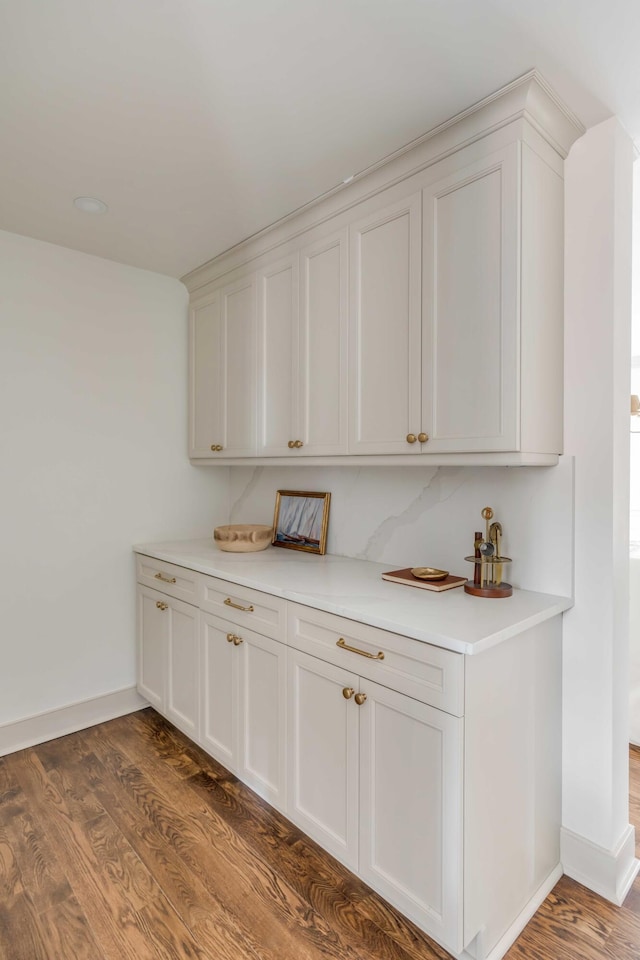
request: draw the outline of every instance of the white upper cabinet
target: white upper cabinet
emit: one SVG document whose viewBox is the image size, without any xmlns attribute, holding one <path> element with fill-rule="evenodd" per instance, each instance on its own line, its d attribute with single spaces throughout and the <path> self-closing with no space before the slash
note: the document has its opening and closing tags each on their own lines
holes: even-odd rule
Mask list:
<svg viewBox="0 0 640 960">
<path fill-rule="evenodd" d="M 554 464 L 563 449 L 563 159 L 583 127 L 534 71 L 366 173 L 184 278 L 191 292 L 191 457 L 197 459 L 271 458 L 271 462 L 398 463 L 408 455 L 425 463 Z"/>
<path fill-rule="evenodd" d="M 412 452 L 421 445 L 410 440 L 413 431 L 420 432 L 421 333 L 421 197 L 419 192 L 391 203 L 379 197 L 363 205 L 368 214 L 351 225 L 350 371 L 350 452 L 356 454 L 403 454 Z"/>
</svg>

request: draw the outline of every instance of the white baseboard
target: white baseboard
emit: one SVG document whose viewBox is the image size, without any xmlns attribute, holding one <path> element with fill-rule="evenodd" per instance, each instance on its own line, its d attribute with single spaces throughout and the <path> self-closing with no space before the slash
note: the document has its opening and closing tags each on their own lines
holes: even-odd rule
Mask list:
<svg viewBox="0 0 640 960">
<path fill-rule="evenodd" d="M 469 945 L 472 952 L 465 951 L 459 956 L 459 960 L 501 960 L 531 919 L 563 875 L 562 865 L 558 864 L 543 882 L 496 944 L 487 953 L 482 942 L 482 932 L 473 940 L 473 946 Z"/>
<path fill-rule="evenodd" d="M 132 686 L 38 714 L 5 723 L 0 725 L 0 756 L 2 756 L 60 737 L 141 709 L 148 706 L 148 702 L 138 694 L 136 688 Z"/>
<path fill-rule="evenodd" d="M 572 878 L 606 899 L 618 905 L 622 904 L 640 868 L 640 862 L 635 857 L 635 829 L 629 823 L 615 849 L 611 850 L 601 847 L 565 828 L 561 829 L 561 856 L 564 872 Z"/>
</svg>

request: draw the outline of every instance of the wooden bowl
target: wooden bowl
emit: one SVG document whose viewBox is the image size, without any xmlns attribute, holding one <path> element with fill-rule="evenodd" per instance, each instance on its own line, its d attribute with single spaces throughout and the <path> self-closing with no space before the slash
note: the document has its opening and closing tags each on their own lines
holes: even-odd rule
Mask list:
<svg viewBox="0 0 640 960">
<path fill-rule="evenodd" d="M 260 551 L 266 549 L 272 541 L 273 526 L 258 524 L 231 524 L 218 527 L 214 529 L 213 536 L 217 545 L 222 551 L 243 553 Z"/>
</svg>

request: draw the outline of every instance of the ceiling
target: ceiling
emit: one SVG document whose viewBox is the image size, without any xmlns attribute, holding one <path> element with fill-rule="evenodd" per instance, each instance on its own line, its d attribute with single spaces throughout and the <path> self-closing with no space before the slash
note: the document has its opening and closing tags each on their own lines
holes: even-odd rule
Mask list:
<svg viewBox="0 0 640 960">
<path fill-rule="evenodd" d="M 587 127 L 616 113 L 634 139 L 640 138 L 640 4 L 631 0 L 367 0 L 0 0 L 0 228 L 174 276 L 182 275 L 536 66 Z M 74 196 L 102 198 L 110 208 L 105 215 L 85 215 L 72 206 Z"/>
</svg>

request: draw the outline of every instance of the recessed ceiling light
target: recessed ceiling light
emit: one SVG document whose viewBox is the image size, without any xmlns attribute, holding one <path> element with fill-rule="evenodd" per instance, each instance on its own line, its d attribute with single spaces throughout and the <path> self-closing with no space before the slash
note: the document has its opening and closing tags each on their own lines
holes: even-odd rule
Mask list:
<svg viewBox="0 0 640 960">
<path fill-rule="evenodd" d="M 78 209 L 86 213 L 93 214 L 102 214 L 108 211 L 107 205 L 99 199 L 91 197 L 76 197 L 73 202 Z"/>
</svg>

